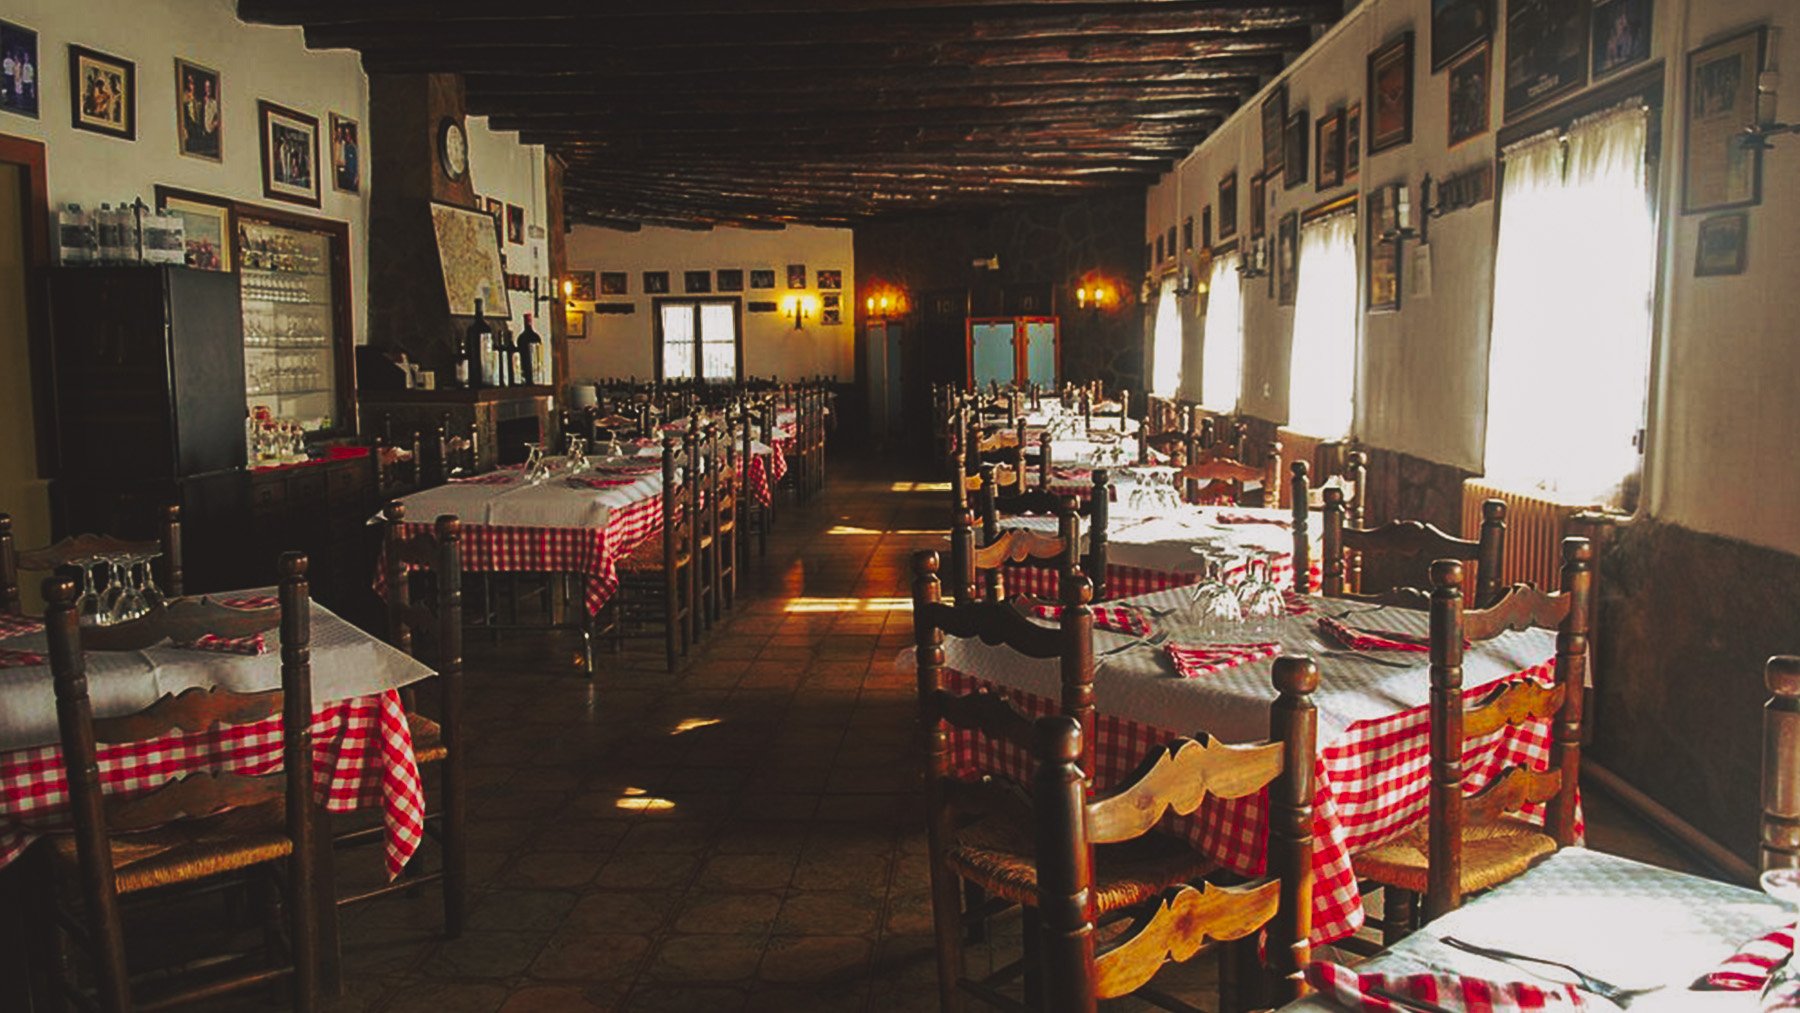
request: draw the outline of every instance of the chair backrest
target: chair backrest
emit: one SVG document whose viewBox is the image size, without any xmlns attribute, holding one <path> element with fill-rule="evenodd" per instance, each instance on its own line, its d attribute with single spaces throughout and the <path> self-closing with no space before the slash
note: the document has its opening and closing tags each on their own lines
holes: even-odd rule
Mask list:
<svg viewBox="0 0 1800 1013">
<path fill-rule="evenodd" d="M 1761 788 L 1760 866 L 1763 870 L 1800 867 L 1800 656 L 1785 655 L 1769 658 L 1764 667 L 1765 684 L 1771 695 L 1764 707 Z"/>
<path fill-rule="evenodd" d="M 8 514 L 0 513 L 0 614 L 19 614 L 22 609 L 22 595 L 19 583 L 16 547 L 12 517 Z"/>
<path fill-rule="evenodd" d="M 1552 593 L 1523 584 L 1512 587 L 1491 608 L 1465 611 L 1463 604 L 1463 564 L 1446 558 L 1432 563 L 1430 620 L 1431 740 L 1427 918 L 1434 918 L 1461 905 L 1461 856 L 1465 828 L 1489 824 L 1528 805 L 1545 805 L 1545 830 L 1561 847 L 1575 843 L 1583 695 L 1588 651 L 1588 608 L 1592 585 L 1593 550 L 1587 539 L 1571 537 L 1562 541 L 1562 590 Z M 1511 630 L 1552 629 L 1558 631 L 1553 681 L 1548 687 L 1530 678 L 1506 681 L 1472 703 L 1464 699 L 1462 665 L 1465 642 L 1479 643 Z M 1548 767 L 1541 771 L 1518 766 L 1501 773 L 1475 795 L 1464 795 L 1464 744 L 1512 725 L 1541 720 L 1551 724 L 1552 751 Z"/>
<path fill-rule="evenodd" d="M 1310 594 L 1313 589 L 1311 571 L 1310 512 L 1309 508 L 1310 486 L 1309 466 L 1305 460 L 1294 460 L 1290 466 L 1291 474 L 1289 499 L 1291 518 L 1294 589 L 1297 594 Z"/>
<path fill-rule="evenodd" d="M 1085 529 L 1087 550 L 1080 555 L 1080 565 L 1094 585 L 1094 601 L 1106 601 L 1105 577 L 1109 563 L 1108 532 L 1111 495 L 1110 472 L 1102 467 L 1091 470 L 1092 489 L 1088 497 L 1074 501 L 1076 515 L 1086 518 Z M 997 533 L 999 515 L 1041 514 L 1046 515 L 1060 514 L 1070 500 L 1068 496 L 1040 488 L 1005 496 L 987 496 L 984 489 L 978 489 L 984 534 L 991 529 Z"/>
<path fill-rule="evenodd" d="M 1093 1013 L 1099 1000 L 1128 995 L 1148 983 L 1166 961 L 1189 958 L 1208 942 L 1246 938 L 1267 925 L 1266 963 L 1277 1004 L 1299 997 L 1298 971 L 1309 961 L 1312 899 L 1312 849 L 1316 716 L 1311 697 L 1320 677 L 1310 658 L 1278 658 L 1272 675 L 1278 696 L 1271 709 L 1269 741 L 1246 745 L 1225 744 L 1203 733 L 1175 739 L 1151 751 L 1127 782 L 1089 799 L 1082 762 L 1082 727 L 1064 715 L 1039 719 L 1033 730 L 1037 772 L 1033 785 L 1045 993 L 1051 1013 Z M 1093 904 L 1093 846 L 1134 840 L 1152 831 L 1165 813 L 1192 815 L 1206 800 L 1243 798 L 1266 790 L 1268 802 L 1267 852 L 1263 876 L 1240 885 L 1179 885 L 1166 890 L 1157 904 L 1140 908 L 1130 924 L 1102 946 L 1096 940 Z"/>
<path fill-rule="evenodd" d="M 1074 497 L 1060 497 L 1053 512 L 1057 519 L 1057 534 L 1051 535 L 1036 530 L 1021 528 L 998 529 L 992 538 L 974 539 L 973 518 L 966 514 L 953 519 L 952 535 L 953 555 L 967 561 L 965 570 L 959 574 L 958 587 L 967 591 L 956 595 L 958 602 L 976 594 L 988 601 L 1004 601 L 1007 597 L 1003 573 L 1006 565 L 1024 563 L 1050 563 L 1058 574 L 1058 597 L 1078 572 L 1080 557 L 1080 530 Z M 991 499 L 985 507 L 991 509 Z"/>
<path fill-rule="evenodd" d="M 17 614 L 21 609 L 20 571 L 51 572 L 80 559 L 100 555 L 132 553 L 158 554 L 159 586 L 166 596 L 173 598 L 183 594 L 185 579 L 182 557 L 181 508 L 173 503 L 164 507 L 158 521 L 158 536 L 156 541 L 131 541 L 100 534 L 84 534 L 68 537 L 48 546 L 22 552 L 17 549 L 10 515 L 0 513 L 0 613 Z"/>
<path fill-rule="evenodd" d="M 1433 561 L 1447 558 L 1477 565 L 1474 604 L 1485 607 L 1496 602 L 1505 589 L 1502 583 L 1501 562 L 1504 547 L 1506 507 L 1499 499 L 1484 502 L 1482 527 L 1479 539 L 1471 540 L 1454 537 L 1431 524 L 1415 520 L 1395 520 L 1377 528 L 1347 527 L 1345 498 L 1342 489 L 1328 488 L 1323 491 L 1323 593 L 1333 597 L 1377 599 L 1381 597 L 1349 581 L 1349 554 L 1385 556 L 1410 569 L 1416 562 L 1416 572 L 1424 574 Z"/>
<path fill-rule="evenodd" d="M 1245 485 L 1252 481 L 1260 483 L 1264 500 L 1260 505 L 1279 505 L 1278 490 L 1284 476 L 1281 467 L 1281 444 L 1275 440 L 1268 449 L 1263 466 L 1251 465 L 1236 457 L 1211 455 L 1203 452 L 1190 455 L 1189 461 L 1175 477 L 1187 500 L 1198 503 L 1228 501 L 1233 505 L 1252 505 L 1246 502 Z"/>
<path fill-rule="evenodd" d="M 661 495 L 662 537 L 667 572 L 671 581 L 675 579 L 676 561 L 679 555 L 690 551 L 694 543 L 692 537 L 693 527 L 698 511 L 698 485 L 694 471 L 693 438 L 672 431 L 664 434 L 662 446 L 662 470 L 663 486 Z"/>
<path fill-rule="evenodd" d="M 417 654 L 415 638 L 425 638 L 429 642 L 428 655 L 435 666 L 447 703 L 453 695 L 460 702 L 462 642 L 461 601 L 462 572 L 459 517 L 440 514 L 430 526 L 408 525 L 403 504 L 395 499 L 384 510 L 383 564 L 388 643 L 408 655 Z M 430 582 L 430 599 L 424 603 L 413 601 L 412 578 L 422 576 Z"/>
</svg>

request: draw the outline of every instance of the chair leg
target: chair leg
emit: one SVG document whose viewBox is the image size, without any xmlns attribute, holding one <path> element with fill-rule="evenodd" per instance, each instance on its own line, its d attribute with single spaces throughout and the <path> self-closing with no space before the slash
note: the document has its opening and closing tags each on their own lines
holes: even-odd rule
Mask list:
<svg viewBox="0 0 1800 1013">
<path fill-rule="evenodd" d="M 1023 985 L 1026 1005 L 1033 1009 L 1043 1009 L 1045 1000 L 1042 946 L 1042 920 L 1036 907 L 1026 906 L 1022 908 L 1022 939 Z"/>
<path fill-rule="evenodd" d="M 313 868 L 319 852 L 316 846 L 309 855 L 305 849 L 295 849 L 288 861 L 288 904 L 290 945 L 294 971 L 291 983 L 291 998 L 295 1013 L 310 1013 L 318 1007 L 319 973 L 319 931 L 321 912 L 314 881 Z M 334 909 L 327 917 L 335 918 L 335 902 L 330 906 Z"/>
<path fill-rule="evenodd" d="M 685 653 L 687 638 L 685 619 L 681 609 L 682 592 L 681 575 L 678 571 L 665 577 L 665 642 L 667 671 L 674 672 L 678 662 L 678 649 Z"/>
<path fill-rule="evenodd" d="M 958 1013 L 963 1007 L 959 983 L 964 975 L 964 967 L 961 935 L 962 913 L 956 877 L 934 857 L 930 869 L 935 948 L 941 1013 Z"/>
<path fill-rule="evenodd" d="M 1384 908 L 1383 917 L 1385 922 L 1382 940 L 1384 947 L 1391 946 L 1410 933 L 1414 918 L 1417 897 L 1413 892 L 1386 885 L 1384 889 Z"/>
<path fill-rule="evenodd" d="M 962 879 L 961 886 L 964 910 L 973 913 L 985 905 L 987 898 L 986 891 L 976 882 Z M 986 918 L 975 918 L 968 921 L 964 937 L 969 944 L 978 944 L 986 942 L 988 937 L 988 926 Z"/>
</svg>

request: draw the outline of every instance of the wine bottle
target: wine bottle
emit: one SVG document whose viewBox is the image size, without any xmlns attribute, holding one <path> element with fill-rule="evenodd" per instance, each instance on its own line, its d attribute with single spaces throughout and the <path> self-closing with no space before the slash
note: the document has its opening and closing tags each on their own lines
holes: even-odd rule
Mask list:
<svg viewBox="0 0 1800 1013">
<path fill-rule="evenodd" d="M 533 327 L 533 315 L 527 312 L 524 316 L 524 328 L 517 340 L 521 377 L 521 382 L 528 385 L 537 385 L 542 383 L 539 377 L 542 355 L 542 340 Z"/>
<path fill-rule="evenodd" d="M 503 321 L 497 328 L 496 347 L 499 360 L 499 386 L 512 386 L 518 384 L 516 349 L 509 326 Z"/>
<path fill-rule="evenodd" d="M 473 390 L 494 384 L 495 378 L 491 363 L 493 358 L 494 334 L 484 315 L 484 307 L 482 299 L 476 299 L 474 318 L 466 334 L 464 352 L 468 375 L 466 385 Z"/>
</svg>

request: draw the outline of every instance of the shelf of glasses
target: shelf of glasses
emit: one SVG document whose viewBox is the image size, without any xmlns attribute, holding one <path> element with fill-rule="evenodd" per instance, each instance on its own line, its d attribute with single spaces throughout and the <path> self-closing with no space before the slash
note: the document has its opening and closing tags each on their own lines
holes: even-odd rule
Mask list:
<svg viewBox="0 0 1800 1013">
<path fill-rule="evenodd" d="M 240 268 L 241 272 L 249 274 L 282 277 L 326 277 L 331 273 L 323 269 L 304 269 L 264 268 L 245 265 Z"/>
<path fill-rule="evenodd" d="M 331 339 L 322 337 L 300 339 L 264 338 L 247 336 L 244 345 L 247 352 L 271 353 L 276 352 L 329 350 L 332 346 Z"/>
<path fill-rule="evenodd" d="M 323 394 L 329 394 L 333 391 L 331 387 L 312 387 L 310 388 L 302 388 L 262 390 L 246 388 L 246 397 L 300 397 Z"/>
</svg>

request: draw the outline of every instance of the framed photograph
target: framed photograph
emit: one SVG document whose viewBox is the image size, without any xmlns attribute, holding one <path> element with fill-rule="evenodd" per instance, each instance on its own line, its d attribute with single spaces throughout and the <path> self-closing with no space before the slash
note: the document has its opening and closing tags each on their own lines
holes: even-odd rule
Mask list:
<svg viewBox="0 0 1800 1013">
<path fill-rule="evenodd" d="M 1222 177 L 1218 185 L 1218 239 L 1222 241 L 1236 236 L 1238 231 L 1238 175 L 1235 169 Z"/>
<path fill-rule="evenodd" d="M 786 272 L 786 288 L 791 289 L 805 289 L 807 285 L 807 272 L 804 264 L 788 264 Z"/>
<path fill-rule="evenodd" d="M 1283 177 L 1284 189 L 1290 189 L 1305 183 L 1308 175 L 1308 153 L 1309 115 L 1307 110 L 1301 109 L 1290 114 L 1285 131 Z"/>
<path fill-rule="evenodd" d="M 1277 261 L 1276 280 L 1278 305 L 1294 306 L 1297 284 L 1298 244 L 1299 216 L 1297 212 L 1290 211 L 1280 219 L 1278 226 L 1276 257 Z"/>
<path fill-rule="evenodd" d="M 176 57 L 174 62 L 175 76 L 178 150 L 181 155 L 218 162 L 222 160 L 221 106 L 222 98 L 220 75 L 218 71 Z"/>
<path fill-rule="evenodd" d="M 1156 238 L 1155 243 L 1156 252 L 1155 253 L 1154 263 L 1159 263 L 1165 259 L 1165 242 L 1163 237 L 1160 233 Z"/>
<path fill-rule="evenodd" d="M 1262 239 L 1266 234 L 1267 204 L 1267 177 L 1261 173 L 1251 175 L 1249 183 L 1249 234 L 1251 239 Z"/>
<path fill-rule="evenodd" d="M 34 30 L 0 19 L 0 109 L 36 119 L 39 114 L 40 65 L 37 34 Z"/>
<path fill-rule="evenodd" d="M 1450 67 L 1448 73 L 1448 143 L 1451 148 L 1490 130 L 1491 47 L 1483 46 L 1468 53 Z"/>
<path fill-rule="evenodd" d="M 523 245 L 526 239 L 526 213 L 523 207 L 511 204 L 505 204 L 507 241 L 512 244 Z"/>
<path fill-rule="evenodd" d="M 1368 152 L 1372 155 L 1411 142 L 1413 127 L 1413 34 L 1409 31 L 1375 50 L 1368 58 L 1367 102 L 1369 110 Z"/>
<path fill-rule="evenodd" d="M 1192 251 L 1194 242 L 1194 221 L 1191 215 L 1184 219 L 1182 226 L 1182 247 L 1183 251 Z"/>
<path fill-rule="evenodd" d="M 1695 275 L 1699 277 L 1743 274 L 1746 267 L 1748 213 L 1741 211 L 1707 218 L 1700 222 L 1697 245 Z"/>
<path fill-rule="evenodd" d="M 1741 130 L 1755 122 L 1756 83 L 1765 62 L 1766 28 L 1759 27 L 1689 52 L 1687 71 L 1688 91 L 1684 113 L 1685 139 L 1682 184 L 1682 212 L 1687 213 L 1757 205 L 1761 198 L 1761 150 L 1740 145 Z"/>
<path fill-rule="evenodd" d="M 1261 104 L 1262 148 L 1263 153 L 1262 168 L 1265 175 L 1283 166 L 1285 130 L 1288 117 L 1288 86 L 1284 82 L 1275 86 Z"/>
<path fill-rule="evenodd" d="M 572 284 L 568 297 L 572 301 L 593 302 L 596 297 L 596 274 L 592 271 L 569 271 L 563 277 Z"/>
<path fill-rule="evenodd" d="M 716 290 L 720 292 L 740 292 L 744 290 L 745 279 L 743 269 L 717 269 L 716 274 Z"/>
<path fill-rule="evenodd" d="M 750 289 L 773 289 L 775 285 L 775 273 L 773 269 L 752 269 L 749 275 Z"/>
<path fill-rule="evenodd" d="M 1350 182 L 1359 176 L 1362 139 L 1361 123 L 1362 119 L 1362 106 L 1360 102 L 1349 105 L 1344 113 L 1345 158 L 1345 181 Z"/>
<path fill-rule="evenodd" d="M 1543 106 L 1585 85 L 1589 61 L 1590 0 L 1508 0 L 1506 14 L 1506 58 L 1503 107 L 1504 119 L 1509 122 L 1524 113 Z"/>
<path fill-rule="evenodd" d="M 1495 0 L 1431 0 L 1431 69 L 1433 73 L 1440 71 L 1458 57 L 1491 39 L 1495 20 Z"/>
<path fill-rule="evenodd" d="M 334 189 L 342 192 L 360 193 L 360 125 L 357 121 L 333 112 L 329 114 L 333 183 Z"/>
<path fill-rule="evenodd" d="M 1315 163 L 1315 190 L 1322 192 L 1342 185 L 1344 178 L 1344 145 L 1343 114 L 1341 110 L 1323 116 L 1317 120 L 1314 131 Z"/>
<path fill-rule="evenodd" d="M 229 200 L 157 185 L 155 197 L 158 208 L 183 220 L 186 249 L 185 265 L 194 269 L 219 272 L 230 272 L 234 269 L 232 240 L 235 234 L 232 206 Z"/>
<path fill-rule="evenodd" d="M 1397 239 L 1383 239 L 1397 226 L 1396 185 L 1371 188 L 1365 195 L 1365 222 L 1367 249 L 1366 306 L 1368 313 L 1398 311 L 1400 298 L 1399 265 L 1399 243 Z"/>
<path fill-rule="evenodd" d="M 710 271 L 684 271 L 684 292 L 690 294 L 702 294 L 711 292 L 711 285 L 712 275 Z"/>
<path fill-rule="evenodd" d="M 570 339 L 587 339 L 587 312 L 580 310 L 568 308 L 565 312 L 565 336 Z"/>
<path fill-rule="evenodd" d="M 670 290 L 670 276 L 668 271 L 643 272 L 643 293 L 653 295 L 668 294 Z"/>
<path fill-rule="evenodd" d="M 1173 224 L 1167 227 L 1166 238 L 1166 253 L 1168 258 L 1174 258 L 1177 254 L 1176 239 L 1177 241 L 1177 227 Z"/>
<path fill-rule="evenodd" d="M 264 196 L 271 198 L 318 208 L 321 203 L 321 184 L 319 170 L 318 119 L 264 100 L 258 100 L 259 126 Z"/>
<path fill-rule="evenodd" d="M 629 294 L 628 272 L 620 271 L 600 272 L 598 276 L 599 284 L 598 294 L 612 296 Z M 589 272 L 591 287 L 593 274 Z"/>
<path fill-rule="evenodd" d="M 1213 244 L 1213 214 L 1211 205 L 1202 208 L 1201 219 L 1201 242 L 1203 250 L 1210 250 Z"/>
<path fill-rule="evenodd" d="M 135 140 L 136 125 L 135 112 L 136 102 L 135 63 L 72 44 L 68 46 L 72 124 L 74 128 L 108 135 L 127 140 Z"/>
<path fill-rule="evenodd" d="M 827 292 L 821 294 L 820 324 L 825 325 L 837 325 L 842 323 L 841 304 L 841 292 Z"/>
<path fill-rule="evenodd" d="M 1591 77 L 1596 80 L 1613 72 L 1648 59 L 1652 38 L 1653 0 L 1594 0 L 1592 16 L 1592 42 Z"/>
<path fill-rule="evenodd" d="M 489 197 L 477 197 L 478 201 L 486 212 L 495 220 L 497 227 L 504 228 L 504 214 L 505 204 L 498 199 Z"/>
<path fill-rule="evenodd" d="M 822 269 L 817 272 L 817 287 L 821 290 L 840 290 L 842 286 L 842 270 L 830 270 Z"/>
<path fill-rule="evenodd" d="M 775 301 L 769 300 L 751 300 L 746 303 L 746 311 L 752 313 L 772 313 L 777 311 L 778 305 Z"/>
</svg>

